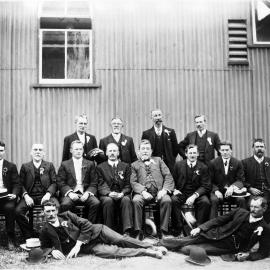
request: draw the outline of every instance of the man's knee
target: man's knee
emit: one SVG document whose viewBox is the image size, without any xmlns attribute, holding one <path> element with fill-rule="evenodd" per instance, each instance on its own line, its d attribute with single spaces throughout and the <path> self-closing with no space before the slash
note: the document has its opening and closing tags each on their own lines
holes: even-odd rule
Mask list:
<svg viewBox="0 0 270 270">
<path fill-rule="evenodd" d="M 171 196 L 165 195 L 161 200 L 160 204 L 161 208 L 163 206 L 170 206 L 172 203 L 172 201 L 170 197 Z"/>
</svg>

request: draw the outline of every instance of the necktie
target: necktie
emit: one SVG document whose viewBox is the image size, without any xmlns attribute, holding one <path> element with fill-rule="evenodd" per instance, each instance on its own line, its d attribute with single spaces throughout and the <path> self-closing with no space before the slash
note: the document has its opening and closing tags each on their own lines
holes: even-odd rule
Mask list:
<svg viewBox="0 0 270 270">
<path fill-rule="evenodd" d="M 228 164 L 228 163 L 227 159 L 224 164 L 225 166 L 226 168 Z"/>
</svg>

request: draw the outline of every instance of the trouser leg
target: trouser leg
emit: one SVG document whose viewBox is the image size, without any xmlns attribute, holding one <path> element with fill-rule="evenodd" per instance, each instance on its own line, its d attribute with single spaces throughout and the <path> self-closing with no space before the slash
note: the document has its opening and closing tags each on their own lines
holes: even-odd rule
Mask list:
<svg viewBox="0 0 270 270">
<path fill-rule="evenodd" d="M 169 219 L 171 215 L 172 203 L 171 199 L 169 195 L 164 195 L 161 200 L 160 203 L 160 229 L 163 231 L 168 232 L 168 229 Z"/>
<path fill-rule="evenodd" d="M 142 218 L 143 212 L 144 200 L 142 196 L 142 195 L 137 194 L 133 197 L 134 215 L 134 230 L 137 231 L 141 231 L 142 229 Z"/>
</svg>

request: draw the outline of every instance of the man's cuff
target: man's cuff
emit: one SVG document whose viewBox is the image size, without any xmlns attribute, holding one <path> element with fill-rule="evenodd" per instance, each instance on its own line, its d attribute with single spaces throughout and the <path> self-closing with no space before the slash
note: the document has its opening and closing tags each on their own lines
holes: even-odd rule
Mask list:
<svg viewBox="0 0 270 270">
<path fill-rule="evenodd" d="M 194 192 L 194 194 L 196 197 L 197 198 L 200 196 L 198 192 Z"/>
<path fill-rule="evenodd" d="M 67 197 L 70 192 L 72 192 L 74 191 L 70 189 L 70 190 L 66 192 L 64 196 Z"/>
<path fill-rule="evenodd" d="M 26 196 L 24 195 L 28 195 L 27 191 L 26 193 L 25 191 L 22 195 L 23 198 Z"/>
</svg>

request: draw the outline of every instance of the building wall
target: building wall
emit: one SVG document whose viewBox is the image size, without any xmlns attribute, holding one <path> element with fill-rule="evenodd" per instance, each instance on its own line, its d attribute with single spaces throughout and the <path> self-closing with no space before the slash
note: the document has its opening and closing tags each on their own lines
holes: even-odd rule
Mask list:
<svg viewBox="0 0 270 270">
<path fill-rule="evenodd" d="M 137 147 L 142 131 L 151 127 L 150 110 L 159 106 L 165 114 L 164 124 L 176 129 L 178 140 L 183 139 L 186 133 L 194 129 L 193 120 L 194 115 L 200 113 L 206 114 L 208 121 L 208 128 L 219 133 L 220 137 L 232 141 L 236 158 L 243 158 L 251 154 L 251 138 L 259 136 L 266 139 L 266 143 L 270 145 L 269 131 L 268 127 L 270 99 L 269 94 L 269 61 L 270 53 L 268 48 L 249 48 L 249 66 L 228 66 L 227 61 L 228 40 L 227 35 L 227 19 L 246 19 L 248 24 L 248 35 L 251 42 L 250 2 L 243 0 L 171 0 L 167 1 L 141 0 L 95 0 L 91 2 L 93 23 L 95 83 L 101 86 L 97 88 L 75 88 L 31 87 L 38 83 L 38 32 L 37 1 L 0 2 L 0 32 L 1 36 L 0 51 L 0 115 L 1 123 L 0 138 L 7 143 L 7 158 L 19 164 L 28 160 L 31 144 L 38 141 L 45 143 L 47 150 L 47 159 L 53 161 L 57 168 L 60 164 L 64 136 L 74 132 L 74 115 L 84 112 L 89 116 L 89 132 L 99 139 L 110 132 L 109 121 L 115 115 L 122 117 L 125 123 L 125 133 L 133 137 Z"/>
</svg>

